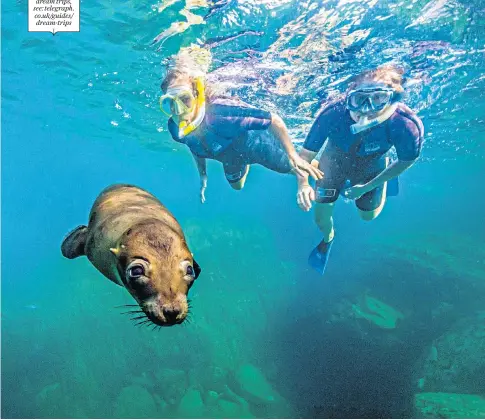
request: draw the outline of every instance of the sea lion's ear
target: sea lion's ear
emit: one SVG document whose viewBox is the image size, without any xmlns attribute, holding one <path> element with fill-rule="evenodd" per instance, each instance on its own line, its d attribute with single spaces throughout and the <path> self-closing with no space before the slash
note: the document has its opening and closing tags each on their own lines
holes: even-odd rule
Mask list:
<svg viewBox="0 0 485 420">
<path fill-rule="evenodd" d="M 195 273 L 195 279 L 197 279 L 198 278 L 201 271 L 201 268 L 195 260 L 194 258 L 193 260 L 193 265 Z"/>
<path fill-rule="evenodd" d="M 110 251 L 117 257 L 119 257 L 120 254 L 122 249 L 126 247 L 124 245 L 120 245 L 122 246 L 119 246 L 115 248 L 110 248 Z"/>
<path fill-rule="evenodd" d="M 118 257 L 120 253 L 120 249 L 118 248 L 110 248 L 110 252 L 111 252 L 117 257 Z"/>
</svg>

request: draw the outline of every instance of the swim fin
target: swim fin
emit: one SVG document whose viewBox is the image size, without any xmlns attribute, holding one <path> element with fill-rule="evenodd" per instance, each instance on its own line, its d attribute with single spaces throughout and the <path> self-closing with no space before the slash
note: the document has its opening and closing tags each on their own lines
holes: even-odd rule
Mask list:
<svg viewBox="0 0 485 420">
<path fill-rule="evenodd" d="M 391 197 L 398 196 L 399 192 L 399 179 L 400 178 L 396 177 L 387 182 L 387 190 L 386 195 L 387 197 Z"/>
<path fill-rule="evenodd" d="M 323 241 L 315 248 L 313 250 L 310 255 L 308 259 L 308 264 L 319 273 L 322 275 L 324 274 L 329 256 L 334 240 L 333 240 L 326 244 L 326 251 L 320 251 L 319 248 Z"/>
</svg>

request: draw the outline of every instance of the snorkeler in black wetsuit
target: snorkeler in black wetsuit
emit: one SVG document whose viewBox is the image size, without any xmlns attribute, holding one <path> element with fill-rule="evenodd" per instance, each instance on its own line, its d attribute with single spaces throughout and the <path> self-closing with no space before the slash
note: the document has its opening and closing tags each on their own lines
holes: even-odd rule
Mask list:
<svg viewBox="0 0 485 420">
<path fill-rule="evenodd" d="M 353 79 L 345 100 L 336 101 L 325 106 L 318 115 L 307 137 L 300 154 L 306 161 L 312 161 L 325 143 L 326 146 L 317 165 L 324 173 L 323 179 L 317 181 L 314 189 L 308 184 L 306 175 L 298 176 L 298 186 L 297 203 L 303 210 L 308 211 L 315 201 L 315 220 L 323 235 L 323 239 L 310 255 L 309 264 L 323 275 L 334 238 L 333 212 L 335 203 L 340 194 L 350 199 L 354 199 L 362 220 L 373 220 L 382 212 L 386 199 L 388 183 L 414 164 L 420 154 L 424 135 L 424 126 L 415 113 L 400 101 L 403 92 L 402 81 L 402 71 L 388 66 L 365 72 Z M 397 160 L 388 165 L 387 152 L 394 147 L 397 154 Z M 345 186 L 349 181 L 351 186 Z"/>
</svg>

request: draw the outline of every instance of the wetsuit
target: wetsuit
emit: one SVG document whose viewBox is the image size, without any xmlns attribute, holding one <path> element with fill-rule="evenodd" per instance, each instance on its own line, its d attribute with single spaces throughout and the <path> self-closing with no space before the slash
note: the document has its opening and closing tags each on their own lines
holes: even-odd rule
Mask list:
<svg viewBox="0 0 485 420">
<path fill-rule="evenodd" d="M 223 163 L 226 179 L 232 183 L 239 181 L 244 175 L 248 164 L 259 164 L 280 173 L 287 173 L 292 169 L 285 151 L 279 140 L 268 132 L 271 122 L 271 113 L 251 106 L 235 98 L 220 97 L 210 101 L 206 106 L 206 114 L 201 124 L 194 132 L 183 138 L 178 138 L 178 126 L 171 118 L 168 123 L 168 127 L 173 139 L 188 146 L 193 154 L 201 158 L 215 159 Z"/>
<path fill-rule="evenodd" d="M 327 106 L 319 113 L 306 139 L 303 147 L 308 150 L 318 152 L 328 138 L 326 145 L 319 162 L 319 169 L 324 172 L 324 178 L 315 184 L 316 201 L 322 203 L 331 203 L 336 201 L 346 182 L 350 180 L 350 185 L 363 184 L 373 179 L 386 168 L 386 153 L 394 146 L 399 160 L 412 161 L 419 156 L 423 142 L 424 130 L 422 122 L 410 108 L 400 103 L 392 116 L 382 124 L 354 135 L 350 130 L 350 126 L 355 123 L 342 100 Z M 364 211 L 372 211 L 379 207 L 384 190 L 383 184 L 356 200 L 357 207 Z"/>
</svg>

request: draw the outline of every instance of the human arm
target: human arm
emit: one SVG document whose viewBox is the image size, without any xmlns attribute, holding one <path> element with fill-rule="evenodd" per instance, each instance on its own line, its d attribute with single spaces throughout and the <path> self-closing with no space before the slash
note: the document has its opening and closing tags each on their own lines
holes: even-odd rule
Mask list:
<svg viewBox="0 0 485 420">
<path fill-rule="evenodd" d="M 398 159 L 394 161 L 389 165 L 379 174 L 376 177 L 364 184 L 367 191 L 370 191 L 378 187 L 384 183 L 398 176 L 413 165 L 416 160 L 406 161 Z"/>
<path fill-rule="evenodd" d="M 301 209 L 305 211 L 309 211 L 312 207 L 312 203 L 315 199 L 315 191 L 310 185 L 308 181 L 308 173 L 303 171 L 303 174 L 296 174 L 298 186 L 297 197 L 297 203 Z M 300 152 L 300 157 L 304 160 L 309 163 L 314 159 L 317 154 L 316 152 L 302 148 Z"/>
<path fill-rule="evenodd" d="M 295 175 L 299 178 L 306 179 L 308 185 L 308 175 L 310 175 L 317 180 L 323 178 L 323 173 L 318 168 L 314 167 L 311 163 L 300 156 L 296 151 L 285 124 L 283 120 L 277 114 L 271 113 L 271 123 L 269 130 L 281 143 L 287 153 L 290 163 L 293 168 Z"/>
<path fill-rule="evenodd" d="M 345 196 L 351 199 L 358 198 L 367 192 L 371 191 L 386 182 L 398 176 L 413 165 L 419 157 L 422 147 L 424 132 L 424 128 L 420 120 L 416 117 L 412 118 L 403 118 L 396 121 L 393 127 L 393 140 L 398 159 L 393 162 L 389 165 L 380 173 L 372 179 L 364 184 L 358 184 L 344 191 Z"/>
<path fill-rule="evenodd" d="M 212 121 L 226 131 L 224 134 L 230 136 L 242 131 L 263 130 L 268 130 L 282 145 L 288 157 L 294 173 L 300 173 L 307 172 L 316 179 L 320 179 L 322 176 L 319 170 L 302 159 L 300 157 L 296 151 L 286 126 L 280 116 L 262 109 L 248 105 L 238 100 L 231 99 L 231 101 L 225 100 L 224 104 L 222 101 L 212 103 Z"/>
<path fill-rule="evenodd" d="M 357 199 L 366 193 L 373 190 L 381 185 L 386 182 L 398 176 L 413 165 L 417 159 L 410 161 L 406 161 L 398 159 L 387 166 L 384 170 L 371 180 L 364 184 L 358 184 L 351 187 L 347 189 L 343 192 L 345 196 L 350 199 Z"/>
<path fill-rule="evenodd" d="M 207 168 L 206 159 L 198 156 L 193 153 L 192 154 L 193 156 L 199 173 L 200 179 L 200 197 L 201 203 L 205 203 L 205 191 L 207 187 L 207 179 L 208 181 L 207 172 Z"/>
<path fill-rule="evenodd" d="M 333 115 L 334 109 L 332 105 L 326 106 L 328 107 L 323 108 L 316 118 L 306 138 L 302 148 L 300 151 L 300 157 L 314 166 L 318 166 L 318 163 L 315 158 L 329 137 L 330 135 L 330 129 L 332 122 L 335 118 Z M 297 197 L 297 202 L 300 208 L 305 211 L 309 211 L 312 207 L 312 203 L 315 199 L 315 190 L 308 184 L 308 176 L 306 173 L 302 175 L 297 175 L 298 188 Z M 322 179 L 325 174 L 322 173 Z"/>
</svg>

